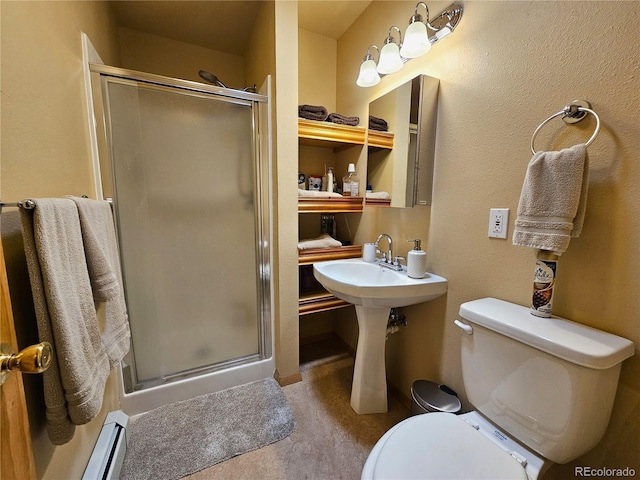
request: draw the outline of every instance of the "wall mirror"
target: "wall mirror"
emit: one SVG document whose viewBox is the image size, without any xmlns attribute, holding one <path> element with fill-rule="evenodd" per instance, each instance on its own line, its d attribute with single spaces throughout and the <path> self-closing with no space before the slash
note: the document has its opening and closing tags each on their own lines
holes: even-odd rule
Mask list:
<svg viewBox="0 0 640 480">
<path fill-rule="evenodd" d="M 367 204 L 385 204 L 382 200 L 388 192 L 390 199 L 385 202 L 392 207 L 431 206 L 437 115 L 439 80 L 425 75 L 420 75 L 380 97 L 369 104 L 369 114 L 375 118 L 369 124 L 370 139 L 368 152 L 367 173 L 367 185 L 372 187 L 372 192 L 367 195 Z M 385 147 L 383 142 L 374 141 L 379 135 L 383 135 L 393 134 L 393 144 Z M 386 123 L 388 134 L 376 129 Z M 381 118 L 384 122 L 376 121 Z"/>
</svg>

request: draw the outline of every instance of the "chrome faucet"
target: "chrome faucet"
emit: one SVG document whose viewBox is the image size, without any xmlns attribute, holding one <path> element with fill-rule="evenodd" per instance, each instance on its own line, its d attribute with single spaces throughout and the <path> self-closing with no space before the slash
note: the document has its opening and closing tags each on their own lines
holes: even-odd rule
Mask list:
<svg viewBox="0 0 640 480">
<path fill-rule="evenodd" d="M 394 257 L 393 255 L 392 238 L 387 234 L 380 234 L 377 239 L 375 243 L 376 253 L 381 252 L 378 249 L 380 240 L 384 238 L 387 240 L 388 246 L 388 250 L 386 254 L 382 251 L 382 257 L 379 261 L 379 265 L 399 271 L 403 270 L 402 269 L 402 265 L 400 263 L 400 259 L 405 259 L 404 257 L 398 256 Z"/>
<path fill-rule="evenodd" d="M 377 239 L 375 243 L 375 248 L 378 249 L 380 240 L 384 238 L 387 240 L 388 246 L 388 251 L 386 256 L 383 251 L 382 263 L 393 263 L 393 255 L 392 238 L 387 234 L 380 234 Z"/>
</svg>

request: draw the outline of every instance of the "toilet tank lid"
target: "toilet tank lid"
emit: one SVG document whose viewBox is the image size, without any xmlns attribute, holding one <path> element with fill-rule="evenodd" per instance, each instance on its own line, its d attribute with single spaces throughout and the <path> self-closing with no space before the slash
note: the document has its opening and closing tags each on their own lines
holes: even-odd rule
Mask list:
<svg viewBox="0 0 640 480">
<path fill-rule="evenodd" d="M 583 325 L 560 317 L 543 318 L 532 315 L 529 308 L 494 298 L 485 298 L 464 303 L 460 307 L 459 313 L 465 319 L 550 354 L 576 364 L 595 369 L 607 369 L 634 355 L 634 345 L 630 340 Z"/>
</svg>

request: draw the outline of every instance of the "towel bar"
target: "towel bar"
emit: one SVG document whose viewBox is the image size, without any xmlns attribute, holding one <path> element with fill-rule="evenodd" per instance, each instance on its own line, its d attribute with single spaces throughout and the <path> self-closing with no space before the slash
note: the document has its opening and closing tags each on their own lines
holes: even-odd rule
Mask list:
<svg viewBox="0 0 640 480">
<path fill-rule="evenodd" d="M 585 118 L 588 112 L 596 118 L 596 126 L 593 134 L 585 144 L 588 147 L 595 139 L 599 133 L 600 125 L 600 119 L 596 112 L 591 109 L 589 102 L 582 100 L 575 100 L 570 104 L 565 106 L 562 111 L 560 111 L 552 115 L 545 120 L 537 127 L 532 136 L 531 143 L 531 150 L 533 154 L 537 153 L 534 147 L 534 142 L 537 135 L 541 128 L 554 118 L 561 115 L 563 116 L 562 118 L 565 122 L 570 124 L 578 122 Z"/>
<path fill-rule="evenodd" d="M 36 205 L 34 201 L 30 199 L 26 199 L 18 202 L 12 202 L 8 203 L 2 202 L 0 200 L 0 213 L 2 213 L 2 209 L 5 207 L 9 207 L 9 208 L 13 207 L 15 208 L 16 207 L 28 209 L 34 209 Z"/>
</svg>

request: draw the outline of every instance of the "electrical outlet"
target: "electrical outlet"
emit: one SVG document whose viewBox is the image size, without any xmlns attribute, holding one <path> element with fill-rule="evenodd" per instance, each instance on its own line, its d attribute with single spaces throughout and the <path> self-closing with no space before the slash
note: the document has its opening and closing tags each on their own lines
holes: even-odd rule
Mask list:
<svg viewBox="0 0 640 480">
<path fill-rule="evenodd" d="M 506 239 L 507 237 L 508 223 L 509 209 L 505 208 L 490 208 L 490 214 L 488 232 L 488 237 L 495 238 L 501 238 Z"/>
</svg>

